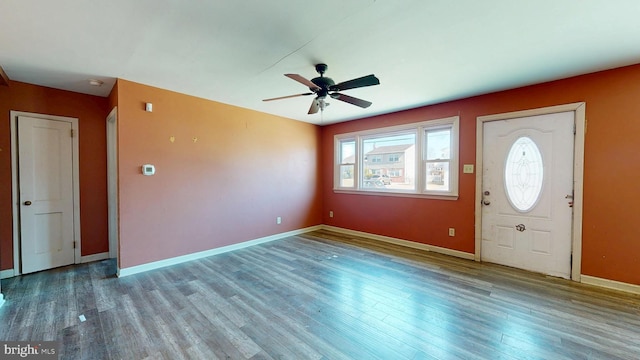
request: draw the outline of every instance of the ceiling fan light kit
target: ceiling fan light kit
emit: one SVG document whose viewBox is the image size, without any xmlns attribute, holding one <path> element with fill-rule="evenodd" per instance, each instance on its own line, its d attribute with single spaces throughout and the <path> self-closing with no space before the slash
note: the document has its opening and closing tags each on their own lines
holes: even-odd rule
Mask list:
<svg viewBox="0 0 640 360">
<path fill-rule="evenodd" d="M 335 99 L 363 108 L 369 107 L 372 103 L 368 101 L 343 94 L 340 91 L 368 86 L 379 85 L 381 81 L 372 74 L 336 84 L 332 79 L 324 76 L 328 68 L 326 64 L 321 63 L 314 66 L 316 70 L 321 76 L 309 80 L 302 76 L 297 74 L 285 74 L 285 76 L 302 84 L 308 87 L 311 92 L 266 99 L 262 101 L 270 101 L 316 94 L 316 96 L 311 105 L 308 114 L 314 114 L 325 109 L 329 104 L 324 100 L 328 97 Z"/>
</svg>

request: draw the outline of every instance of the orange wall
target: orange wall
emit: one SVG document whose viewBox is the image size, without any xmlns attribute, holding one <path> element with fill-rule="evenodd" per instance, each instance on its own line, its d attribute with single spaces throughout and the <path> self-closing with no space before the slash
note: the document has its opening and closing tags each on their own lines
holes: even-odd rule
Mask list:
<svg viewBox="0 0 640 360">
<path fill-rule="evenodd" d="M 585 101 L 586 105 L 587 131 L 585 142 L 584 201 L 582 274 L 640 285 L 640 228 L 636 226 L 640 212 L 640 167 L 636 164 L 640 159 L 640 65 L 636 65 L 543 84 L 440 104 L 366 119 L 332 125 L 323 128 L 322 136 L 324 205 L 323 222 L 328 225 L 399 238 L 472 253 L 474 252 L 474 230 L 475 174 L 462 174 L 462 164 L 475 164 L 476 130 L 476 118 L 480 116 Z M 333 179 L 333 135 L 341 133 L 440 118 L 460 114 L 460 196 L 457 201 L 337 194 L 332 191 Z M 456 237 L 448 237 L 448 227 L 456 227 Z M 334 218 L 327 217 L 330 210 L 334 211 Z"/>
<path fill-rule="evenodd" d="M 107 225 L 106 214 L 107 205 L 106 188 L 106 146 L 105 120 L 108 113 L 108 103 L 106 98 L 80 94 L 12 81 L 10 87 L 0 86 L 0 185 L 0 266 L 1 270 L 13 268 L 13 254 L 11 178 L 10 110 L 12 110 L 79 118 L 79 161 L 82 255 L 88 255 L 108 251 Z"/>
<path fill-rule="evenodd" d="M 119 161 L 120 268 L 124 268 L 321 224 L 320 159 L 319 151 L 320 131 L 317 126 L 281 118 L 119 79 L 117 85 Z M 155 176 L 142 176 L 140 166 L 147 163 L 156 165 Z M 153 102 L 153 112 L 144 112 L 144 102 Z M 276 225 L 276 216 L 282 216 L 282 225 Z"/>
</svg>

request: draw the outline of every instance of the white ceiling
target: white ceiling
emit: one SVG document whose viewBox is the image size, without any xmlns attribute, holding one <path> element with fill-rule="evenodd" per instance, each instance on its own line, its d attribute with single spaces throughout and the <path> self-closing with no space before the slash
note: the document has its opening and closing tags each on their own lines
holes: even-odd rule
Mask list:
<svg viewBox="0 0 640 360">
<path fill-rule="evenodd" d="M 229 0 L 1 0 L 0 5 L 0 64 L 12 80 L 107 97 L 116 77 L 310 123 L 325 124 L 359 118 L 632 64 L 640 63 L 640 0 L 634 0 L 348 0 L 301 1 Z M 374 73 L 382 85 L 349 90 L 343 93 L 374 102 L 371 107 L 364 109 L 336 100 L 321 114 L 307 115 L 312 96 L 265 102 L 261 99 L 307 92 L 307 87 L 286 77 L 283 73 L 297 73 L 309 79 L 317 76 L 313 65 L 320 62 L 330 65 L 326 75 L 339 82 Z M 106 83 L 101 87 L 89 87 L 87 79 L 100 79 Z"/>
</svg>

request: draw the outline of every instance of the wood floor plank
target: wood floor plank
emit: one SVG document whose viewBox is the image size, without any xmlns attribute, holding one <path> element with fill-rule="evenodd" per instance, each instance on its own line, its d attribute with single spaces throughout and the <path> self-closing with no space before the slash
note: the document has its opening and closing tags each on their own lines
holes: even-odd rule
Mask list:
<svg viewBox="0 0 640 360">
<path fill-rule="evenodd" d="M 323 231 L 316 231 L 190 262 L 122 278 L 115 278 L 115 261 L 108 260 L 56 269 L 2 280 L 2 289 L 7 301 L 0 311 L 0 339 L 29 341 L 58 340 L 61 358 L 68 359 L 463 359 L 640 359 L 640 296 L 609 290 L 496 265 L 479 263 L 359 237 Z"/>
</svg>

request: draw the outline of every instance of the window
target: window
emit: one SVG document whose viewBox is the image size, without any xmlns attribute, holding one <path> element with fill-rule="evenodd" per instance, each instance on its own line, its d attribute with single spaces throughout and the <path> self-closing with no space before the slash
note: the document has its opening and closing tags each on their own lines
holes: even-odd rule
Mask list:
<svg viewBox="0 0 640 360">
<path fill-rule="evenodd" d="M 362 146 L 361 148 L 364 155 L 364 159 L 361 167 L 363 176 L 361 183 L 365 188 L 393 189 L 404 190 L 413 189 L 415 186 L 413 169 L 415 168 L 413 164 L 408 164 L 407 176 L 400 178 L 395 178 L 393 182 L 389 178 L 381 179 L 373 175 L 378 175 L 387 174 L 390 169 L 390 164 L 381 162 L 384 157 L 401 150 L 405 152 L 407 158 L 415 158 L 415 143 L 416 135 L 415 131 L 403 131 L 396 133 L 387 133 L 378 135 L 366 136 L 360 137 Z"/>
<path fill-rule="evenodd" d="M 425 161 L 426 177 L 425 190 L 441 190 L 448 191 L 450 186 L 450 179 L 451 131 L 450 127 L 442 129 L 425 129 L 424 134 L 425 152 L 426 150 Z"/>
<path fill-rule="evenodd" d="M 354 188 L 355 155 L 355 140 L 351 139 L 348 139 L 340 141 L 339 152 L 339 187 L 344 188 Z"/>
<path fill-rule="evenodd" d="M 517 139 L 512 145 L 507 155 L 505 163 L 504 181 L 508 199 L 513 206 L 520 212 L 526 212 L 531 210 L 539 200 L 542 191 L 544 176 L 544 169 L 542 155 L 536 143 L 529 137 L 524 136 Z"/>
<path fill-rule="evenodd" d="M 354 133 L 335 135 L 336 151 L 336 166 L 334 187 L 335 191 L 388 193 L 389 195 L 458 197 L 458 138 L 459 116 L 447 118 L 400 126 L 376 129 Z"/>
</svg>

